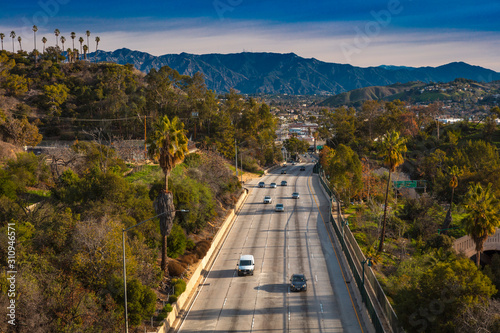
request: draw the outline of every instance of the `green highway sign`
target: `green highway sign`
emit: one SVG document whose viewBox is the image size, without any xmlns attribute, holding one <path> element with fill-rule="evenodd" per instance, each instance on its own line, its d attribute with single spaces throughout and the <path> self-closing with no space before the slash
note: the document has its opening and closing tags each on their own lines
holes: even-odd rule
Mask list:
<svg viewBox="0 0 500 333">
<path fill-rule="evenodd" d="M 416 188 L 417 186 L 417 181 L 415 180 L 413 180 L 408 181 L 394 181 L 393 183 L 395 188 Z"/>
</svg>

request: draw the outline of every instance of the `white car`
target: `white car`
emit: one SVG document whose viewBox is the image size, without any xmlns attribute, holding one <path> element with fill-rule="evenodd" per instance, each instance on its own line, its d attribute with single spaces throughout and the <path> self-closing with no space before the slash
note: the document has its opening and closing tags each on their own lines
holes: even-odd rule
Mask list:
<svg viewBox="0 0 500 333">
<path fill-rule="evenodd" d="M 277 184 L 273 182 L 273 183 L 270 184 L 271 189 L 272 188 L 276 188 L 277 186 Z"/>
<path fill-rule="evenodd" d="M 272 199 L 271 196 L 265 196 L 264 199 L 264 203 L 267 204 L 268 204 L 272 203 Z"/>
<path fill-rule="evenodd" d="M 292 194 L 292 198 L 295 199 L 299 199 L 299 193 L 297 192 L 293 192 Z"/>
</svg>

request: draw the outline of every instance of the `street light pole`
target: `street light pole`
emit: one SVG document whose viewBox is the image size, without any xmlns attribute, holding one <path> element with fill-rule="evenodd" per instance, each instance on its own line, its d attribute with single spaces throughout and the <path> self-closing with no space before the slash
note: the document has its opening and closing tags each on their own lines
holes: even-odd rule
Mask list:
<svg viewBox="0 0 500 333">
<path fill-rule="evenodd" d="M 158 217 L 167 213 L 169 213 L 166 211 L 164 212 L 159 214 L 153 217 L 146 220 L 142 221 L 137 224 L 125 229 L 122 229 L 122 239 L 123 261 L 123 268 L 124 290 L 124 300 L 125 322 L 125 332 L 128 333 L 128 320 L 127 301 L 126 268 L 126 262 L 125 239 L 125 233 L 129 230 L 138 226 L 142 224 Z M 176 212 L 189 212 L 189 210 L 182 209 L 180 210 L 176 210 Z"/>
</svg>

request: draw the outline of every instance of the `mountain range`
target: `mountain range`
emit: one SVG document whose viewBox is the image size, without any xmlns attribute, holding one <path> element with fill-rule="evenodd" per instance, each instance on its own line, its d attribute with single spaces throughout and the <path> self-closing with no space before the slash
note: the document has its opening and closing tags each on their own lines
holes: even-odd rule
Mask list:
<svg viewBox="0 0 500 333">
<path fill-rule="evenodd" d="M 277 53 L 254 53 L 246 52 L 230 54 L 206 54 L 198 55 L 185 53 L 156 56 L 143 52 L 123 48 L 111 52 L 99 51 L 89 54 L 89 58 L 93 61 L 104 61 L 122 64 L 131 64 L 140 71 L 147 73 L 153 68 L 158 69 L 166 65 L 182 74 L 191 75 L 197 72 L 202 72 L 205 77 L 207 88 L 219 93 L 227 92 L 232 88 L 241 93 L 249 94 L 333 95 L 359 88 L 371 86 L 383 86 L 399 83 L 405 83 L 414 81 L 429 82 L 448 82 L 458 78 L 462 78 L 488 82 L 500 80 L 500 73 L 482 67 L 470 65 L 463 62 L 455 62 L 436 67 L 414 67 L 384 66 L 363 68 L 345 64 L 323 62 L 313 58 L 304 58 L 292 53 L 283 54 Z"/>
</svg>

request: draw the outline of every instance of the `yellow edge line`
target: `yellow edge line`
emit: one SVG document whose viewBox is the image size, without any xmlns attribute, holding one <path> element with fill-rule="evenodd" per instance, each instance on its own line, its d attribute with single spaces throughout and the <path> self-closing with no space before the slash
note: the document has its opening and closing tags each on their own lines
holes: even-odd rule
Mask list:
<svg viewBox="0 0 500 333">
<path fill-rule="evenodd" d="M 357 320 L 359 324 L 362 333 L 363 331 L 364 333 L 356 307 L 354 303 L 348 286 L 343 272 L 342 266 L 339 259 L 335 246 L 329 232 L 328 231 L 328 235 L 337 260 L 339 265 L 344 282 L 350 298 L 351 302 L 352 305 L 356 315 Z M 328 228 L 324 218 L 323 217 L 319 208 L 319 205 L 316 199 L 316 195 L 313 195 L 313 198 L 318 209 L 321 218 L 324 223 L 326 228 Z M 311 187 L 311 181 L 312 177 L 310 177 L 309 180 L 308 185 L 311 193 L 313 193 Z"/>
</svg>

